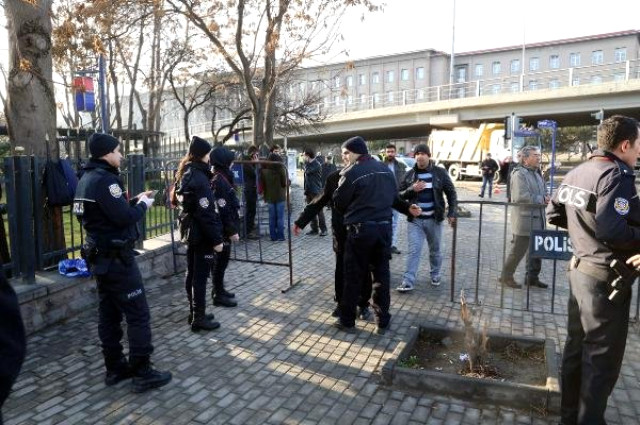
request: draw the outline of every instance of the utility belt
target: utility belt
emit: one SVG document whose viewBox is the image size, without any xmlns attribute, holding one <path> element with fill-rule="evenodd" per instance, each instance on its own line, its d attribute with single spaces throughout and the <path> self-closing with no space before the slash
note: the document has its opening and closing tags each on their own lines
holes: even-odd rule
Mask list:
<svg viewBox="0 0 640 425">
<path fill-rule="evenodd" d="M 346 225 L 347 231 L 353 233 L 358 234 L 361 230 L 364 227 L 369 226 L 388 225 L 392 224 L 391 223 L 390 219 L 385 221 L 366 221 L 357 223 L 349 224 Z"/>
<path fill-rule="evenodd" d="M 130 264 L 134 256 L 134 247 L 135 241 L 131 240 L 124 240 L 114 239 L 109 242 L 109 246 L 104 247 L 95 245 L 91 243 L 85 243 L 81 250 L 81 255 L 88 264 L 92 264 L 101 259 L 119 259 L 126 264 Z"/>
<path fill-rule="evenodd" d="M 595 264 L 588 261 L 582 260 L 574 256 L 569 263 L 569 270 L 577 270 L 596 279 L 607 283 L 609 291 L 609 300 L 616 302 L 624 301 L 631 293 L 632 286 L 638 276 L 638 270 L 631 268 L 616 258 L 611 262 L 609 267 Z"/>
</svg>

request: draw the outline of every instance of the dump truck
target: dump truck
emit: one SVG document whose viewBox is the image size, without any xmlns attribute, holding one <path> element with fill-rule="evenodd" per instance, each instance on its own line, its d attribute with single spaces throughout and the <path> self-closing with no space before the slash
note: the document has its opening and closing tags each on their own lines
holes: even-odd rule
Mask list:
<svg viewBox="0 0 640 425">
<path fill-rule="evenodd" d="M 504 123 L 483 123 L 478 128 L 470 127 L 456 127 L 451 130 L 433 130 L 430 135 L 428 141 L 431 151 L 431 159 L 439 166 L 446 168 L 452 180 L 460 180 L 466 177 L 482 177 L 480 165 L 485 158 L 486 153 L 491 153 L 493 158 L 501 168 L 507 166 L 512 157 L 511 144 L 504 138 Z M 496 173 L 496 183 L 500 178 L 501 173 Z"/>
</svg>

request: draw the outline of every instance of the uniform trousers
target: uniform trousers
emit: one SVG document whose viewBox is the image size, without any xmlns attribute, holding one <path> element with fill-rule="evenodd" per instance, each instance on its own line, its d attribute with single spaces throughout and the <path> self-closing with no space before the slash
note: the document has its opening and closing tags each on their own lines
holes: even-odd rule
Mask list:
<svg viewBox="0 0 640 425">
<path fill-rule="evenodd" d="M 334 229 L 333 234 L 333 245 L 336 263 L 334 276 L 335 284 L 335 299 L 339 305 L 342 299 L 344 288 L 344 257 L 347 234 L 345 229 L 338 231 Z M 365 279 L 362 283 L 361 294 L 359 298 L 358 305 L 360 308 L 369 307 L 369 303 L 372 293 L 372 282 L 371 273 L 369 272 L 365 274 Z"/>
<path fill-rule="evenodd" d="M 627 339 L 631 293 L 618 293 L 621 303 L 617 304 L 609 300 L 610 284 L 573 269 L 569 274 L 570 288 L 570 297 L 568 303 L 568 333 L 562 360 L 561 407 L 561 419 L 563 425 L 584 424 L 605 424 L 604 414 L 607 406 L 607 400 L 613 389 L 619 375 Z"/>
<path fill-rule="evenodd" d="M 224 290 L 224 281 L 225 273 L 229 263 L 231 252 L 231 244 L 229 240 L 225 240 L 223 250 L 215 255 L 215 261 L 212 263 L 211 270 L 213 285 L 212 296 L 214 297 L 222 291 Z"/>
<path fill-rule="evenodd" d="M 389 315 L 390 295 L 389 289 L 390 277 L 389 260 L 391 256 L 391 222 L 372 223 L 368 222 L 347 226 L 348 232 L 345 246 L 344 263 L 344 282 L 343 297 L 340 304 L 340 321 L 344 326 L 351 327 L 355 325 L 356 313 L 356 307 L 362 291 L 362 285 L 366 278 L 366 274 L 370 273 L 370 264 L 373 268 L 373 274 L 372 305 L 378 326 L 382 328 L 387 327 L 391 316 Z"/>
<path fill-rule="evenodd" d="M 206 309 L 206 288 L 207 282 L 214 260 L 213 247 L 202 244 L 196 245 L 189 245 L 187 249 L 187 271 L 185 281 L 185 288 L 190 306 L 197 317 L 204 316 Z"/>
</svg>

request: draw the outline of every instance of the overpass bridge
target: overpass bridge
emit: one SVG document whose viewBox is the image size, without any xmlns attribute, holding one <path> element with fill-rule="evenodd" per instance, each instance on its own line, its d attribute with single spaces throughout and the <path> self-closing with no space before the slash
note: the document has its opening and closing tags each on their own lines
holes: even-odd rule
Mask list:
<svg viewBox="0 0 640 425">
<path fill-rule="evenodd" d="M 598 123 L 589 114 L 603 108 L 606 116 L 621 114 L 640 118 L 640 60 L 622 62 L 525 74 L 528 85 L 524 85 L 525 75 L 513 75 L 498 79 L 489 79 L 421 89 L 407 90 L 385 95 L 391 102 L 370 96 L 358 102 L 335 104 L 317 104 L 314 111 L 326 117 L 318 132 L 310 130 L 305 133 L 287 135 L 288 143 L 293 146 L 308 143 L 337 143 L 357 134 L 369 140 L 392 139 L 427 136 L 433 128 L 448 128 L 464 125 L 476 125 L 481 122 L 502 121 L 505 116 L 515 113 L 523 118 L 524 122 L 536 122 L 542 119 L 552 119 L 558 122 L 558 126 L 594 125 Z M 210 137 L 210 122 L 192 126 L 192 134 Z M 278 134 L 275 139 L 281 141 L 284 137 Z M 245 136 L 247 140 L 251 139 L 249 131 Z"/>
</svg>

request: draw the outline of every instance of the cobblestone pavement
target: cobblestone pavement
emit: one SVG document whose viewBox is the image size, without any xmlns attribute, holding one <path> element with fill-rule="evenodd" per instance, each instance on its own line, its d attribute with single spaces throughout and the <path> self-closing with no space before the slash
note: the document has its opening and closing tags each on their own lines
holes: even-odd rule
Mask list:
<svg viewBox="0 0 640 425">
<path fill-rule="evenodd" d="M 295 287 L 286 293 L 280 291 L 289 285 L 288 268 L 233 261 L 228 270 L 228 288 L 236 292 L 240 306 L 235 309 L 214 308 L 215 316 L 223 325 L 217 332 L 194 334 L 187 328 L 182 276 L 168 277 L 148 292 L 156 350 L 153 359 L 157 367 L 173 371 L 174 379 L 166 388 L 133 395 L 127 382 L 108 388 L 103 384 L 103 366 L 97 335 L 97 316 L 94 309 L 29 337 L 29 355 L 4 411 L 6 424 L 136 423 L 141 424 L 464 424 L 557 424 L 557 417 L 540 416 L 540 412 L 483 406 L 441 395 L 403 392 L 380 384 L 380 370 L 412 325 L 425 322 L 459 327 L 459 303 L 450 301 L 452 232 L 448 227 L 445 233 L 445 275 L 441 287 L 427 285 L 428 263 L 425 253 L 416 290 L 406 295 L 392 291 L 392 325 L 385 335 L 374 334 L 375 323 L 358 321 L 356 334 L 345 334 L 332 327 L 334 261 L 330 237 L 300 236 L 292 240 Z M 489 331 L 554 339 L 559 353 L 565 337 L 566 283 L 562 264 L 558 264 L 553 314 L 551 290 L 532 289 L 528 297 L 525 289 L 502 291 L 496 280 L 502 263 L 504 210 L 499 207 L 483 206 L 483 226 L 478 226 L 479 205 L 468 205 L 473 217 L 460 220 L 458 229 L 455 292 L 464 287 L 470 300 L 474 301 L 478 281 L 476 320 L 487 324 Z M 612 424 L 638 423 L 640 415 L 640 344 L 636 326 L 631 329 L 621 376 L 608 405 L 607 420 Z M 404 267 L 406 246 L 404 222 L 400 227 L 400 255 L 394 255 L 392 262 L 392 289 L 399 284 Z M 263 241 L 265 261 L 286 261 L 285 244 Z M 458 184 L 461 199 L 477 201 L 478 182 Z M 545 261 L 542 280 L 550 283 L 553 276 L 552 263 Z M 476 262 L 478 229 L 482 228 L 481 260 Z M 238 246 L 238 255 L 249 252 Z M 522 266 L 515 278 L 522 280 Z M 301 199 L 296 188 L 293 200 Z M 493 199 L 504 200 L 502 193 Z M 293 210 L 300 210 L 299 200 Z"/>
</svg>

